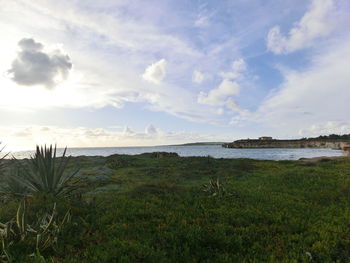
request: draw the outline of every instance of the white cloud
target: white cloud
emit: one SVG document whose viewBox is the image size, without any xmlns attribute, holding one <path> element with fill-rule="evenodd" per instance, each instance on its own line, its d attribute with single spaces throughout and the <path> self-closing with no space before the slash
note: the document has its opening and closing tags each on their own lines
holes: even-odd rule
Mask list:
<svg viewBox="0 0 350 263">
<path fill-rule="evenodd" d="M 113 44 L 123 49 L 143 52 L 146 50 L 150 52 L 154 50 L 165 51 L 172 47 L 172 51 L 177 54 L 185 54 L 188 56 L 197 56 L 201 54 L 192 48 L 185 41 L 170 34 L 166 34 L 160 31 L 159 28 L 151 24 L 136 20 L 126 16 L 121 12 L 99 12 L 100 8 L 94 8 L 99 4 L 95 2 L 85 5 L 90 8 L 83 9 L 80 5 L 68 0 L 55 1 L 49 0 L 26 1 L 26 2 L 13 0 L 8 10 L 12 12 L 12 8 L 17 12 L 20 7 L 25 16 L 34 14 L 48 21 L 47 17 L 49 17 L 49 25 L 36 24 L 37 28 L 48 27 L 62 30 L 68 27 L 78 30 L 80 35 L 85 38 L 93 37 L 92 33 L 96 34 L 100 37 L 106 38 L 106 45 Z M 129 2 L 121 3 L 114 1 L 114 5 L 124 8 L 128 7 Z"/>
<path fill-rule="evenodd" d="M 246 70 L 247 66 L 244 60 L 244 59 L 241 58 L 236 60 L 232 63 L 232 68 L 234 72 L 242 72 Z"/>
<path fill-rule="evenodd" d="M 20 48 L 16 58 L 12 63 L 12 67 L 7 71 L 11 75 L 11 79 L 18 84 L 26 86 L 41 85 L 45 86 L 47 88 L 52 88 L 67 78 L 68 74 L 72 67 L 72 64 L 68 55 L 64 55 L 60 50 L 54 50 L 46 53 L 42 44 L 30 38 L 24 38 L 17 43 Z"/>
<path fill-rule="evenodd" d="M 212 106 L 216 106 L 225 107 L 231 111 L 239 113 L 243 111 L 240 107 L 237 102 L 232 96 L 238 95 L 240 92 L 240 84 L 243 79 L 244 81 L 244 73 L 247 69 L 247 65 L 244 59 L 240 58 L 233 61 L 231 65 L 231 71 L 227 72 L 222 72 L 219 74 L 223 79 L 221 83 L 218 88 L 213 89 L 208 92 L 210 93 L 200 92 L 197 98 L 198 103 Z M 217 114 L 219 115 L 223 114 L 223 109 L 217 109 Z"/>
<path fill-rule="evenodd" d="M 299 135 L 303 137 L 316 137 L 320 135 L 339 134 L 349 134 L 350 132 L 350 122 L 329 121 L 325 122 L 319 123 L 317 123 L 299 130 Z"/>
<path fill-rule="evenodd" d="M 266 18 L 267 7 L 257 8 L 262 15 L 253 23 L 242 21 L 247 26 L 241 26 L 241 22 L 237 17 L 238 24 L 233 26 L 240 31 L 227 38 L 220 38 L 221 32 L 233 32 L 232 27 L 221 26 L 215 22 L 219 16 L 213 17 L 213 25 L 209 25 L 207 32 L 199 29 L 175 27 L 173 23 L 177 25 L 193 24 L 194 16 L 180 17 L 174 14 L 169 20 L 169 24 L 160 24 L 161 19 L 140 19 L 125 1 L 108 1 L 114 12 L 102 12 L 107 9 L 101 2 L 87 1 L 83 6 L 76 1 L 63 0 L 59 1 L 46 0 L 28 1 L 13 0 L 4 2 L 0 12 L 0 31 L 5 32 L 2 37 L 0 52 L 1 61 L 0 68 L 2 72 L 8 69 L 15 55 L 7 56 L 9 48 L 15 47 L 18 40 L 32 35 L 52 51 L 51 46 L 61 41 L 66 51 L 74 62 L 74 68 L 70 69 L 69 78 L 57 89 L 45 90 L 34 87 L 30 89 L 16 85 L 13 81 L 0 79 L 0 116 L 6 110 L 13 109 L 20 110 L 27 107 L 36 110 L 59 108 L 99 108 L 111 105 L 120 109 L 126 102 L 142 103 L 141 107 L 152 110 L 165 112 L 188 120 L 215 123 L 227 120 L 234 111 L 240 114 L 236 119 L 247 120 L 258 115 L 250 116 L 240 108 L 240 104 L 244 107 L 244 102 L 258 102 L 247 97 L 256 95 L 249 89 L 247 66 L 243 58 L 233 62 L 231 68 L 221 74 L 224 80 L 219 87 L 212 86 L 213 90 L 203 85 L 203 92 L 199 96 L 188 75 L 196 68 L 200 74 L 193 73 L 193 81 L 203 83 L 207 75 L 213 76 L 213 82 L 217 81 L 215 74 L 227 60 L 239 56 L 241 47 L 253 47 L 249 45 L 259 39 L 271 22 L 280 19 L 284 15 L 272 13 Z M 283 39 L 281 49 L 282 54 L 300 47 L 301 43 L 306 46 L 322 35 L 318 25 L 319 21 L 322 29 L 325 21 L 329 22 L 329 18 L 322 18 L 328 7 L 319 7 L 315 0 L 314 5 L 294 27 L 293 34 L 285 35 L 279 33 L 276 41 Z M 146 82 L 140 76 L 145 68 L 155 58 L 165 58 L 164 63 L 157 67 L 157 62 L 147 68 L 144 75 Z M 209 13 L 201 12 L 197 25 L 205 25 L 207 20 L 203 18 Z M 261 106 L 261 114 L 267 120 L 270 113 Z M 310 117 L 314 112 L 297 109 L 304 115 Z M 294 76 L 291 72 L 285 75 L 287 83 Z M 237 101 L 239 89 L 244 90 Z M 213 29 L 219 29 L 213 35 L 209 36 Z M 298 96 L 303 100 L 303 93 L 298 91 Z M 295 11 L 294 6 L 291 11 L 286 11 L 285 15 Z M 280 118 L 281 122 L 287 121 L 288 117 Z M 302 72 L 297 72 L 297 76 L 301 79 Z M 318 93 L 314 91 L 314 97 L 318 99 Z M 283 104 L 277 107 L 284 111 Z M 119 4 L 126 8 L 115 8 Z M 127 12 L 120 12 L 115 10 L 130 10 Z M 194 36 L 193 30 L 200 33 Z M 248 56 L 255 51 L 250 49 Z M 237 88 L 224 88 L 225 85 Z M 277 6 L 289 6 L 284 3 Z M 288 42 L 295 44 L 286 44 L 283 38 Z M 296 85 L 303 84 L 298 81 Z M 159 12 L 164 12 L 160 7 Z M 287 100 L 284 96 L 281 100 Z"/>
<path fill-rule="evenodd" d="M 12 61 L 16 54 L 16 50 L 9 52 L 21 38 L 33 35 L 49 48 L 62 42 L 66 51 L 74 62 L 74 67 L 70 71 L 69 78 L 60 84 L 60 89 L 44 90 L 40 87 L 34 87 L 29 90 L 0 75 L 0 88 L 2 92 L 0 98 L 0 110 L 39 110 L 45 108 L 98 108 L 109 106 L 120 108 L 127 102 L 140 103 L 145 103 L 148 109 L 166 112 L 175 116 L 193 121 L 213 121 L 215 114 L 213 110 L 196 104 L 196 94 L 183 86 L 170 85 L 163 81 L 167 74 L 167 63 L 175 60 L 177 65 L 172 72 L 172 81 L 182 77 L 182 72 L 188 74 L 188 68 L 194 68 L 193 62 L 202 55 L 184 39 L 166 32 L 161 25 L 129 16 L 119 12 L 107 13 L 93 7 L 101 3 L 96 2 L 86 3 L 86 9 L 77 3 L 64 0 L 57 2 L 50 0 L 40 0 L 33 2 L 13 0 L 4 4 L 4 8 L 0 8 L 0 31 L 5 32 L 1 42 L 0 55 L 2 59 L 0 66 L 0 73 L 8 70 Z M 138 77 L 145 67 L 144 61 L 148 61 L 161 54 L 166 55 L 167 60 L 161 60 L 154 68 L 150 67 L 144 76 L 148 81 Z M 113 6 L 117 5 L 128 6 L 128 3 L 112 2 Z M 152 85 L 159 82 L 163 85 Z M 181 101 L 177 95 L 181 93 Z"/>
<path fill-rule="evenodd" d="M 83 50 L 75 50 L 70 52 L 73 58 L 78 57 L 75 67 L 71 70 L 69 78 L 64 82 L 60 84 L 60 88 L 50 90 L 39 87 L 32 87 L 31 89 L 17 85 L 8 78 L 0 77 L 0 87 L 2 96 L 0 96 L 0 111 L 37 110 L 45 108 L 85 108 L 100 108 L 110 105 L 117 108 L 122 108 L 126 102 L 146 102 L 146 108 L 156 111 L 162 111 L 191 121 L 214 122 L 215 112 L 205 107 L 197 104 L 195 95 L 189 90 L 179 87 L 170 85 L 163 82 L 162 85 L 154 85 L 139 78 L 135 78 L 137 70 L 130 65 L 131 68 L 125 67 L 124 63 L 115 64 L 94 53 Z M 4 67 L 4 71 L 9 67 Z M 181 100 L 178 95 L 181 94 Z M 0 69 L 3 64 L 0 64 Z"/>
<path fill-rule="evenodd" d="M 210 20 L 214 15 L 214 13 L 208 11 L 207 5 L 205 2 L 204 4 L 200 4 L 199 7 L 198 13 L 193 26 L 201 28 L 206 27 L 210 25 Z"/>
<path fill-rule="evenodd" d="M 167 112 L 173 115 L 190 121 L 212 123 L 217 123 L 217 121 L 215 109 L 201 105 L 196 102 L 197 97 L 191 92 L 185 89 L 173 86 L 167 84 L 163 84 L 157 92 L 158 96 L 152 96 L 152 104 L 149 106 L 147 108 L 153 111 L 160 111 Z"/>
<path fill-rule="evenodd" d="M 206 75 L 203 73 L 197 70 L 194 70 L 192 76 L 192 82 L 197 83 L 195 84 L 200 84 L 206 79 Z"/>
<path fill-rule="evenodd" d="M 165 77 L 166 75 L 166 69 L 167 63 L 165 59 L 162 59 L 150 65 L 146 68 L 144 73 L 142 76 L 143 79 L 152 83 L 159 85 Z"/>
<path fill-rule="evenodd" d="M 313 0 L 309 9 L 300 20 L 294 26 L 289 32 L 287 37 L 281 33 L 280 27 L 276 26 L 270 29 L 267 38 L 267 46 L 269 50 L 276 54 L 284 54 L 288 53 L 311 46 L 318 38 L 328 35 L 334 27 L 334 17 L 330 16 L 334 5 L 333 0 Z"/>
<path fill-rule="evenodd" d="M 203 15 L 199 15 L 195 21 L 194 25 L 197 27 L 205 27 L 209 25 L 210 16 Z"/>
<path fill-rule="evenodd" d="M 250 112 L 249 110 L 243 109 L 238 108 L 236 111 L 240 114 L 237 115 L 232 118 L 231 119 L 229 123 L 231 125 L 240 126 L 244 126 L 245 122 L 251 120 L 253 116 L 254 113 Z"/>
<path fill-rule="evenodd" d="M 5 2 L 0 10 L 0 31 L 5 33 L 0 45 L 6 45 L 6 50 L 0 47 L 0 57 L 4 59 L 0 65 L 0 71 L 8 69 L 15 55 L 13 51 L 8 60 L 8 47 L 15 47 L 16 42 L 23 37 L 36 36 L 50 51 L 52 45 L 62 44 L 74 63 L 67 80 L 61 83 L 59 89 L 44 90 L 40 87 L 26 89 L 0 76 L 0 88 L 2 92 L 0 98 L 0 111 L 28 110 L 84 108 L 94 109 L 109 106 L 121 108 L 128 102 L 145 103 L 145 108 L 155 111 L 162 111 L 187 120 L 211 123 L 217 123 L 224 120 L 217 113 L 216 108 L 197 103 L 197 90 L 193 90 L 189 79 L 184 77 L 199 64 L 205 73 L 201 72 L 206 80 L 207 73 L 217 72 L 221 64 L 221 55 L 229 49 L 232 54 L 235 42 L 226 43 L 216 55 L 210 52 L 205 56 L 192 38 L 188 38 L 187 31 L 182 33 L 170 31 L 167 25 L 160 24 L 158 19 L 148 19 L 151 13 L 141 18 L 133 13 L 139 11 L 138 4 L 122 1 L 113 1 L 108 4 L 117 10 L 119 6 L 126 9 L 130 8 L 130 13 L 118 12 L 103 12 L 105 5 L 95 1 L 84 2 L 85 9 L 77 2 L 65 0 L 59 1 L 48 0 L 26 1 L 15 0 Z M 147 81 L 140 77 L 145 68 L 145 61 L 152 61 L 153 57 L 166 58 L 159 67 L 149 67 L 149 71 L 146 70 L 144 76 Z M 171 68 L 171 84 L 167 83 L 168 71 L 167 64 L 174 66 L 176 62 L 176 67 Z M 177 21 L 170 21 L 183 25 L 182 17 Z M 205 10 L 200 15 L 208 15 Z M 193 17 L 189 18 L 193 23 Z M 163 85 L 152 85 L 155 83 Z"/>
<path fill-rule="evenodd" d="M 239 112 L 241 109 L 237 102 L 232 98 L 228 98 L 226 102 L 226 107 L 230 109 L 235 112 Z"/>
<path fill-rule="evenodd" d="M 204 92 L 200 92 L 197 99 L 198 103 L 203 104 L 214 106 L 218 106 L 231 105 L 233 100 L 228 97 L 239 94 L 240 90 L 239 84 L 236 82 L 231 81 L 227 79 L 224 79 L 221 83 L 218 88 L 210 90 L 208 94 Z"/>
<path fill-rule="evenodd" d="M 227 72 L 222 72 L 219 74 L 222 78 L 227 79 L 233 80 L 234 79 L 242 79 L 243 75 L 241 74 L 246 71 L 247 67 L 246 63 L 244 59 L 241 58 L 234 61 L 233 62 L 231 67 L 231 71 Z"/>
<path fill-rule="evenodd" d="M 274 91 L 260 106 L 256 113 L 248 117 L 252 121 L 259 122 L 273 128 L 277 131 L 282 131 L 290 135 L 297 134 L 300 130 L 308 129 L 313 125 L 318 125 L 314 127 L 327 126 L 327 123 L 348 123 L 349 117 L 350 105 L 348 101 L 350 97 L 350 91 L 349 87 L 350 79 L 350 75 L 348 71 L 350 58 L 350 38 L 340 41 L 320 51 L 313 57 L 311 65 L 303 71 L 283 70 L 284 80 L 279 90 Z M 343 129 L 338 126 L 334 126 L 328 130 L 337 133 L 341 133 Z"/>
<path fill-rule="evenodd" d="M 131 136 L 135 134 L 135 133 L 130 127 L 126 126 L 125 126 L 122 133 L 123 136 Z"/>
<path fill-rule="evenodd" d="M 223 108 L 219 108 L 216 110 L 216 114 L 221 115 L 225 113 L 225 110 Z"/>
<path fill-rule="evenodd" d="M 35 145 L 52 144 L 56 144 L 60 147 L 100 147 L 123 146 L 149 146 L 175 144 L 202 141 L 218 141 L 222 140 L 219 135 L 203 134 L 193 132 L 171 131 L 173 132 L 164 131 L 151 125 L 147 125 L 144 132 L 138 132 L 133 130 L 129 127 L 124 127 L 124 129 L 118 130 L 102 128 L 93 128 L 83 127 L 65 128 L 54 126 L 22 126 L 18 127 L 0 126 L 0 136 L 1 140 L 6 147 L 6 151 L 13 151 L 34 149 Z"/>
<path fill-rule="evenodd" d="M 151 124 L 147 126 L 146 126 L 145 130 L 145 134 L 150 135 L 156 135 L 157 133 L 157 129 Z"/>
<path fill-rule="evenodd" d="M 315 137 L 320 135 L 339 134 L 349 134 L 350 132 L 350 122 L 329 121 L 327 122 L 314 124 L 308 127 L 299 130 L 299 135 L 303 137 Z"/>
</svg>

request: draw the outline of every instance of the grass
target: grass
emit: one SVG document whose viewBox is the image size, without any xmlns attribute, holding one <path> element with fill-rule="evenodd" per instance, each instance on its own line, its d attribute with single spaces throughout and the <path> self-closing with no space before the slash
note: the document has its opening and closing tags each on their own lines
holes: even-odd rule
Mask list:
<svg viewBox="0 0 350 263">
<path fill-rule="evenodd" d="M 152 155 L 123 156 L 116 155 L 109 157 L 73 157 L 66 168 L 71 171 L 75 171 L 77 167 L 81 168 L 82 187 L 78 196 L 70 199 L 59 197 L 38 197 L 29 201 L 28 208 L 33 214 L 46 208 L 52 209 L 51 201 L 57 203 L 57 209 L 62 215 L 67 210 L 71 211 L 72 223 L 60 231 L 56 251 L 45 251 L 41 254 L 52 262 L 349 262 L 350 254 L 350 159 L 346 158 L 315 163 L 308 163 L 293 161 L 263 161 L 244 159 L 216 159 L 204 157 L 174 157 L 156 158 Z M 18 202 L 11 201 L 0 207 L 0 222 L 9 220 L 17 208 Z M 211 191 L 203 191 L 203 185 L 215 184 L 217 177 L 226 194 L 213 195 Z M 12 255 L 15 255 L 17 262 L 34 262 L 33 259 L 13 248 Z M 110 180 L 90 180 L 101 176 Z"/>
</svg>

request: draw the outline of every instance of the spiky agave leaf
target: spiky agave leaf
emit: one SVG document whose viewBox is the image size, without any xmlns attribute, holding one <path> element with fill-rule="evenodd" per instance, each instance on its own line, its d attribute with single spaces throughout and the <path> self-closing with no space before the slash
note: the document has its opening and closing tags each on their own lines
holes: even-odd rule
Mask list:
<svg viewBox="0 0 350 263">
<path fill-rule="evenodd" d="M 70 157 L 65 157 L 67 148 L 65 148 L 62 156 L 59 161 L 56 155 L 56 147 L 55 145 L 54 150 L 50 144 L 50 148 L 37 147 L 36 157 L 32 159 L 32 162 L 36 164 L 33 167 L 37 168 L 35 172 L 41 176 L 36 177 L 41 179 L 41 184 L 45 190 L 56 195 L 60 194 L 68 190 L 67 183 L 73 178 L 77 171 L 71 174 L 65 174 L 65 170 L 70 159 Z"/>
<path fill-rule="evenodd" d="M 14 197 L 20 197 L 25 196 L 28 192 L 28 187 L 26 184 L 26 182 L 20 172 L 18 168 L 10 170 L 10 174 L 4 177 L 3 180 L 3 184 L 0 185 L 0 194 L 8 195 Z"/>
<path fill-rule="evenodd" d="M 67 148 L 64 149 L 63 154 L 61 158 L 57 158 L 56 153 L 57 149 L 51 145 L 49 147 L 45 146 L 37 146 L 35 154 L 28 160 L 26 160 L 26 165 L 23 165 L 20 161 L 16 160 L 19 167 L 17 174 L 12 174 L 8 179 L 6 189 L 0 190 L 0 192 L 22 191 L 21 193 L 25 195 L 37 193 L 42 193 L 46 194 L 59 195 L 69 194 L 74 188 L 70 185 L 68 185 L 78 171 L 70 174 L 65 173 L 66 168 L 71 157 L 65 157 Z"/>
<path fill-rule="evenodd" d="M 210 193 L 212 196 L 223 195 L 225 194 L 225 189 L 219 179 L 220 178 L 216 178 L 216 180 L 212 179 L 214 178 L 211 178 L 208 184 L 204 184 L 203 187 L 204 187 L 203 191 Z"/>
<path fill-rule="evenodd" d="M 8 153 L 4 154 L 0 159 L 0 168 L 1 170 L 4 166 L 3 160 L 10 154 Z M 5 146 L 1 147 L 0 145 L 0 153 L 4 150 Z M 1 146 L 1 141 L 0 144 Z"/>
<path fill-rule="evenodd" d="M 17 227 L 20 233 L 21 237 L 21 239 L 24 239 L 25 234 L 27 230 L 26 227 L 27 227 L 26 222 L 26 201 L 24 200 L 22 200 L 18 208 L 16 216 L 16 221 Z"/>
<path fill-rule="evenodd" d="M 3 161 L 8 155 L 9 153 L 6 154 L 0 157 L 0 177 L 3 177 L 4 176 L 3 171 L 3 167 L 4 169 L 5 165 Z M 0 145 L 0 155 L 3 150 L 4 148 L 5 147 L 1 147 Z M 1 187 L 2 185 L 0 182 L 0 190 L 1 192 Z M 0 144 L 1 146 L 1 141 Z M 1 179 L 2 179 L 4 178 L 0 178 Z"/>
<path fill-rule="evenodd" d="M 74 176 L 78 171 L 71 174 L 66 174 L 65 170 L 70 159 L 70 157 L 65 157 L 67 148 L 64 149 L 62 156 L 59 161 L 56 155 L 57 149 L 55 145 L 54 149 L 51 144 L 48 148 L 46 145 L 42 147 L 37 146 L 35 155 L 29 160 L 28 165 L 29 169 L 26 174 L 26 178 L 29 184 L 28 186 L 35 192 L 49 193 L 54 195 L 58 195 L 65 194 L 69 193 L 70 187 L 68 187 L 68 183 Z"/>
<path fill-rule="evenodd" d="M 58 238 L 63 226 L 70 220 L 70 211 L 68 210 L 61 221 L 56 210 L 56 202 L 53 207 L 52 212 L 37 216 L 37 218 L 28 223 L 26 219 L 27 219 L 25 203 L 25 199 L 20 202 L 20 203 L 15 217 L 6 223 L 0 223 L 0 263 L 1 261 L 1 257 L 8 256 L 6 250 L 12 246 L 22 242 L 29 244 L 28 241 L 36 239 L 35 253 L 41 254 L 39 253 L 50 247 L 54 250 L 57 243 Z M 14 262 L 10 260 L 9 262 Z"/>
</svg>

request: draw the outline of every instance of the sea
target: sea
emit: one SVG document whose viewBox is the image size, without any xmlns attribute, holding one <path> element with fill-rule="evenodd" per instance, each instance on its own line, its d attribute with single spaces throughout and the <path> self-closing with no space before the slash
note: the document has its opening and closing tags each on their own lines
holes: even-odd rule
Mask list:
<svg viewBox="0 0 350 263">
<path fill-rule="evenodd" d="M 297 160 L 301 158 L 308 158 L 325 156 L 329 157 L 334 156 L 342 156 L 343 152 L 340 150 L 317 148 L 267 148 L 263 149 L 261 148 L 247 149 L 225 148 L 219 145 L 190 145 L 186 146 L 162 146 L 140 147 L 107 147 L 85 148 L 71 148 L 67 149 L 66 156 L 107 156 L 115 154 L 122 154 L 133 155 L 152 152 L 173 152 L 177 153 L 181 156 L 210 156 L 214 158 L 245 158 L 265 160 Z M 21 151 L 17 152 L 11 152 L 8 158 L 14 157 L 18 159 L 28 158 L 35 153 L 33 151 Z M 63 149 L 58 149 L 58 156 L 62 154 Z"/>
</svg>

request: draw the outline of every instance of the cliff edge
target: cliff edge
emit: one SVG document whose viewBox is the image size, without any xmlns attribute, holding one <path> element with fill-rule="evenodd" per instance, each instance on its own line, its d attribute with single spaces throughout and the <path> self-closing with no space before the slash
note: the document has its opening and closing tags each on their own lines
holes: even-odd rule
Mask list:
<svg viewBox="0 0 350 263">
<path fill-rule="evenodd" d="M 266 140 L 262 139 L 246 139 L 244 140 L 238 140 L 231 143 L 227 143 L 222 145 L 223 147 L 228 148 L 329 148 L 333 149 L 349 151 L 350 150 L 350 146 L 349 142 L 345 141 L 335 141 L 313 140 L 302 140 L 304 139 L 296 140 L 282 140 L 270 139 Z"/>
</svg>

